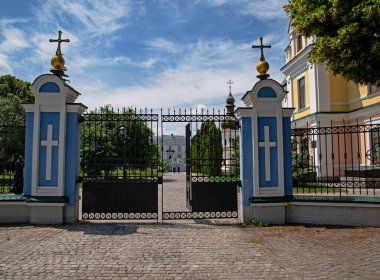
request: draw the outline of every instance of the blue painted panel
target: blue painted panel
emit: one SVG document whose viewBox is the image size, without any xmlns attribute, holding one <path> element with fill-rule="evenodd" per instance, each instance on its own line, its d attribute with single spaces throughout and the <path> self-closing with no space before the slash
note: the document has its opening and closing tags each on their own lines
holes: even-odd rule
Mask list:
<svg viewBox="0 0 380 280">
<path fill-rule="evenodd" d="M 79 175 L 79 134 L 78 113 L 67 113 L 66 136 L 65 173 L 65 189 L 64 193 L 69 199 L 68 204 L 72 205 L 75 203 L 78 196 L 78 192 L 79 190 L 76 181 Z"/>
<path fill-rule="evenodd" d="M 258 95 L 256 95 L 260 98 L 277 98 L 277 94 L 276 93 L 272 88 L 268 87 L 264 87 L 262 88 L 258 91 Z"/>
<path fill-rule="evenodd" d="M 275 147 L 270 147 L 270 180 L 266 182 L 265 169 L 265 147 L 259 147 L 259 151 L 258 155 L 259 161 L 259 188 L 272 187 L 278 187 L 279 183 L 278 182 L 278 149 L 277 128 L 277 124 L 276 117 L 258 117 L 258 142 L 264 142 L 264 127 L 269 125 L 269 141 L 275 143 Z"/>
<path fill-rule="evenodd" d="M 59 141 L 59 136 L 60 112 L 42 112 L 41 115 L 40 125 L 39 152 L 39 162 L 38 181 L 38 185 L 42 187 L 58 187 L 58 145 L 52 147 L 51 175 L 51 180 L 46 180 L 46 162 L 47 150 L 46 146 L 41 146 L 41 141 L 47 139 L 47 130 L 48 125 L 53 125 L 52 139 Z"/>
<path fill-rule="evenodd" d="M 291 122 L 290 117 L 283 117 L 283 135 L 284 157 L 284 179 L 285 195 L 289 196 L 293 194 L 292 185 L 292 154 L 291 133 Z"/>
<path fill-rule="evenodd" d="M 252 136 L 252 118 L 248 117 L 245 117 L 240 120 L 240 127 L 241 125 L 240 134 L 240 166 L 241 166 L 240 170 L 241 174 L 240 175 L 242 182 L 242 200 L 244 206 L 250 206 L 249 200 L 253 195 L 253 164 L 252 151 L 253 147 Z"/>
<path fill-rule="evenodd" d="M 60 88 L 59 87 L 56 83 L 51 82 L 47 82 L 45 83 L 40 87 L 39 92 L 49 92 L 58 93 L 60 92 Z"/>
<path fill-rule="evenodd" d="M 30 112 L 26 113 L 26 123 L 25 144 L 25 159 L 24 180 L 24 194 L 27 195 L 31 195 L 32 170 L 32 166 L 33 144 L 33 134 L 34 118 L 34 114 L 33 112 Z"/>
</svg>

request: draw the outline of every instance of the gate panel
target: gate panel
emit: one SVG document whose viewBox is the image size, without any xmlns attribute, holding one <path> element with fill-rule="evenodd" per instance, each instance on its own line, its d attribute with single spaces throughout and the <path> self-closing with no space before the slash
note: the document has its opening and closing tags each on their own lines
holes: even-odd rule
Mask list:
<svg viewBox="0 0 380 280">
<path fill-rule="evenodd" d="M 212 111 L 212 113 L 201 111 L 200 114 L 189 111 L 189 114 L 182 114 L 180 110 L 178 115 L 174 114 L 162 115 L 162 122 L 189 122 L 186 126 L 186 192 L 187 204 L 189 211 L 163 211 L 163 220 L 176 219 L 238 218 L 238 209 L 237 192 L 240 185 L 239 156 L 239 145 L 238 124 L 237 120 L 233 114 L 228 114 Z M 165 193 L 165 185 L 163 188 Z"/>
<path fill-rule="evenodd" d="M 85 213 L 101 214 L 99 213 L 140 213 L 149 218 L 156 219 L 158 207 L 157 202 L 158 198 L 157 187 L 157 183 L 131 183 L 115 182 L 111 183 L 97 182 L 85 182 L 83 186 L 83 202 L 82 211 Z M 86 218 L 90 218 L 88 214 L 83 217 Z"/>
<path fill-rule="evenodd" d="M 158 130 L 158 115 L 148 111 L 138 113 L 130 108 L 115 112 L 112 108 L 105 106 L 84 116 L 82 134 L 81 165 L 83 177 L 82 219 L 158 219 L 158 185 L 163 177 L 159 167 L 159 155 L 157 143 L 158 139 L 154 132 Z"/>
<path fill-rule="evenodd" d="M 194 212 L 227 211 L 237 211 L 237 190 L 238 184 L 233 182 L 210 182 L 206 183 L 194 182 L 192 184 L 192 209 Z"/>
</svg>

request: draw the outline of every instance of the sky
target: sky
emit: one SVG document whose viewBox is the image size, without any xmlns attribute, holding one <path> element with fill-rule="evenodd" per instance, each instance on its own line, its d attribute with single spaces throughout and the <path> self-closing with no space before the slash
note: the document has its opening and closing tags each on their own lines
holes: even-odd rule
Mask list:
<svg viewBox="0 0 380 280">
<path fill-rule="evenodd" d="M 285 49 L 289 42 L 287 31 L 290 21 L 283 10 L 286 0 L 102 0 L 0 0 L 0 75 L 10 74 L 20 79 L 31 82 L 41 74 L 50 73 L 50 59 L 55 53 L 58 44 L 49 43 L 49 39 L 56 39 L 61 29 L 63 39 L 69 38 L 71 43 L 62 43 L 61 47 L 65 60 L 71 86 L 82 94 L 77 101 L 86 105 L 90 110 L 108 104 L 116 108 L 125 107 L 150 108 L 154 109 L 181 108 L 223 108 L 229 91 L 227 81 L 232 80 L 232 90 L 237 106 L 244 106 L 240 99 L 258 80 L 255 66 L 260 57 L 260 50 L 251 48 L 252 44 L 259 44 L 259 38 L 263 37 L 264 44 L 269 44 L 273 47 L 264 51 L 266 60 L 270 63 L 270 77 L 281 83 L 284 77 L 280 70 L 285 63 Z"/>
</svg>

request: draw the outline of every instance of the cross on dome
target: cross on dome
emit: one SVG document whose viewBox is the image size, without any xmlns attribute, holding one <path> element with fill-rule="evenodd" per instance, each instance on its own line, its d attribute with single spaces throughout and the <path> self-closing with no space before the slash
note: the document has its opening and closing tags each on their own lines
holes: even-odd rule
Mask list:
<svg viewBox="0 0 380 280">
<path fill-rule="evenodd" d="M 70 42 L 70 40 L 68 39 L 61 39 L 62 31 L 58 31 L 58 39 L 49 39 L 49 42 L 53 43 L 54 42 L 58 42 L 57 50 L 56 51 L 56 55 L 58 56 L 62 55 L 61 50 L 61 43 L 64 42 Z"/>
</svg>

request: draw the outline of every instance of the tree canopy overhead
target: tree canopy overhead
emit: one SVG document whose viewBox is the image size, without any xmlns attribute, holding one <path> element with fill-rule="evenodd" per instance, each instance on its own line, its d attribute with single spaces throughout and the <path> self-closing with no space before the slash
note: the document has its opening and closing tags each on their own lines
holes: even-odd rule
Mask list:
<svg viewBox="0 0 380 280">
<path fill-rule="evenodd" d="M 292 26 L 298 30 L 300 34 L 306 37 L 316 35 L 317 39 L 309 58 L 310 61 L 318 64 L 326 63 L 327 70 L 335 75 L 342 75 L 345 79 L 354 81 L 359 84 L 373 84 L 380 85 L 380 0 L 372 0 L 289 0 L 289 2 L 284 8 L 291 20 Z"/>
</svg>

